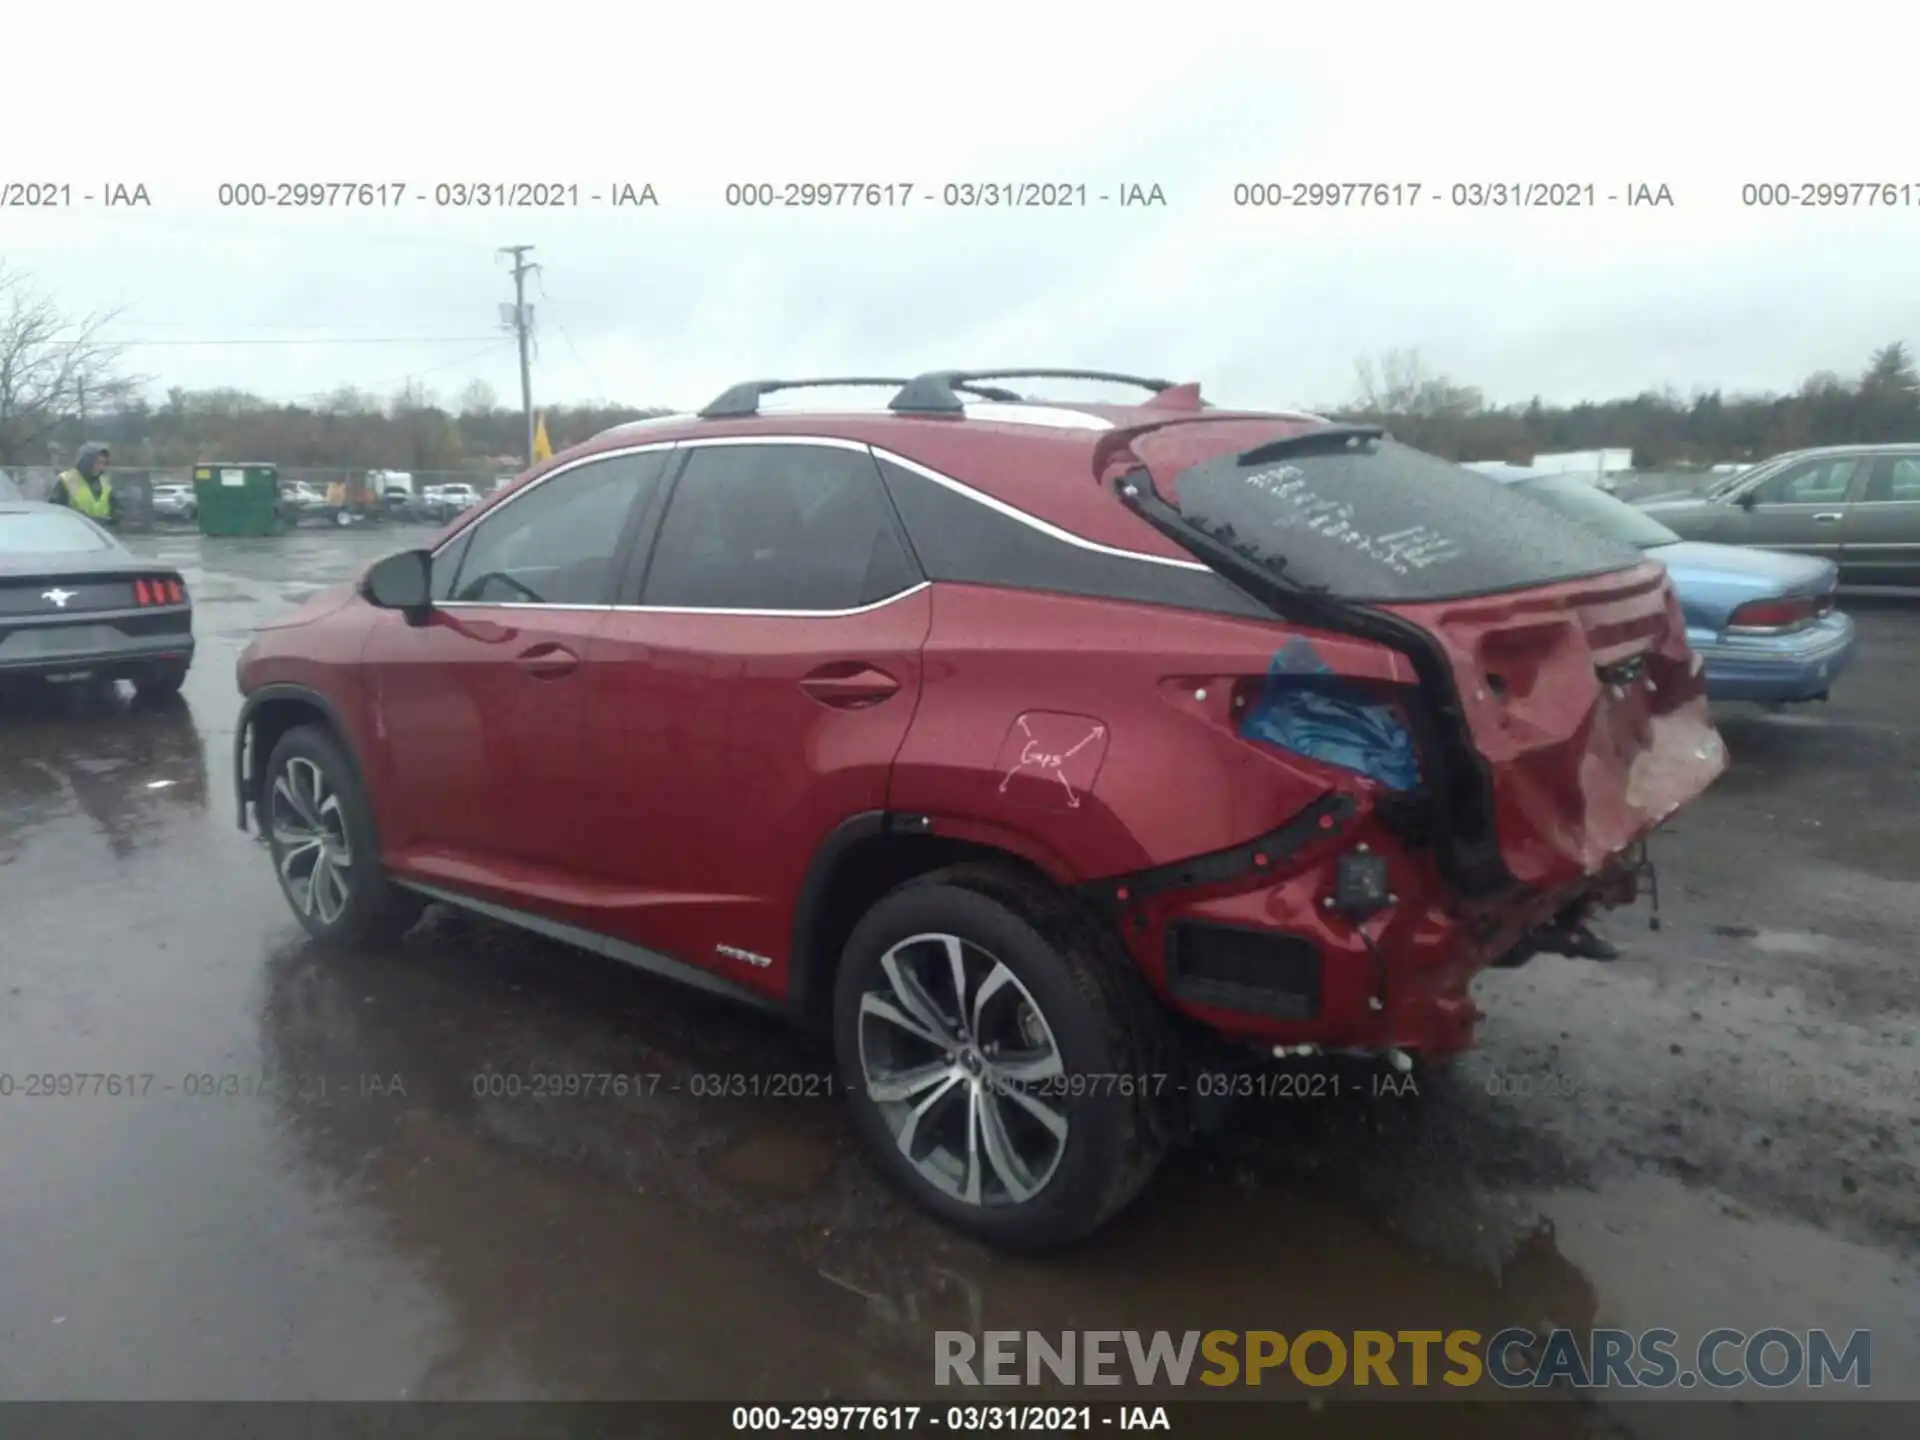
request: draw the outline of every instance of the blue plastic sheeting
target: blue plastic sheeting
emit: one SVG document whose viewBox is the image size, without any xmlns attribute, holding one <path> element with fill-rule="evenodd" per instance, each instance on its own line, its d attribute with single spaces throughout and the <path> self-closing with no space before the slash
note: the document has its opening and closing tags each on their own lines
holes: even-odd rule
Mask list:
<svg viewBox="0 0 1920 1440">
<path fill-rule="evenodd" d="M 1420 771 L 1412 737 L 1394 706 L 1373 700 L 1333 675 L 1309 642 L 1297 637 L 1274 655 L 1260 698 L 1241 720 L 1241 737 L 1268 744 L 1316 761 L 1360 773 L 1395 791 L 1408 791 L 1419 785 Z"/>
</svg>

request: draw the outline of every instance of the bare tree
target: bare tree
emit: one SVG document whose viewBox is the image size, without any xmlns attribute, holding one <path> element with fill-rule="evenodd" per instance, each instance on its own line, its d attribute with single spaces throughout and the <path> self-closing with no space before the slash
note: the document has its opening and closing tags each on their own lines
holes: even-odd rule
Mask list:
<svg viewBox="0 0 1920 1440">
<path fill-rule="evenodd" d="M 31 286 L 25 275 L 0 263 L 0 465 L 46 464 L 51 446 L 64 422 L 78 417 L 98 397 L 103 404 L 125 380 L 116 372 L 121 349 L 103 338 L 103 331 L 121 314 L 118 310 L 94 312 L 76 319 L 65 315 L 53 300 Z"/>
<path fill-rule="evenodd" d="M 487 415 L 498 408 L 497 393 L 485 380 L 475 379 L 463 388 L 458 399 L 458 412 L 463 415 Z"/>
<path fill-rule="evenodd" d="M 1355 406 L 1361 415 L 1428 419 L 1476 414 L 1485 408 L 1484 396 L 1476 387 L 1457 385 L 1445 377 L 1428 373 L 1417 351 L 1393 349 L 1383 352 L 1377 361 L 1363 357 L 1355 362 L 1360 392 Z"/>
</svg>

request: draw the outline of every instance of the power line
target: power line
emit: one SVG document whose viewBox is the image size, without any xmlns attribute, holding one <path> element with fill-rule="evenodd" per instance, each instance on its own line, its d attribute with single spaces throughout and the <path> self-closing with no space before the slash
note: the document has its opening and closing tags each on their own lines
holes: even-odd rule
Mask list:
<svg viewBox="0 0 1920 1440">
<path fill-rule="evenodd" d="M 582 372 L 588 374 L 601 394 L 605 392 L 604 387 L 599 384 L 601 377 L 587 365 L 572 339 L 570 332 L 553 306 L 549 295 L 545 290 L 543 278 L 537 277 L 541 300 L 554 320 L 561 333 L 570 353 Z"/>
<path fill-rule="evenodd" d="M 108 346 L 135 347 L 306 345 L 420 345 L 473 344 L 496 337 L 464 336 L 407 337 L 166 339 L 96 339 L 92 341 L 58 341 L 50 343 L 69 347 L 88 343 Z"/>
<path fill-rule="evenodd" d="M 395 384 L 402 384 L 416 377 L 434 374 L 467 364 L 492 354 L 500 343 L 498 337 L 493 337 L 485 348 L 437 365 L 414 369 L 406 373 L 377 381 L 359 384 L 343 383 L 324 390 L 305 392 L 286 397 L 281 403 L 299 403 L 309 401 L 325 401 L 345 388 L 366 394 L 376 394 Z"/>
</svg>

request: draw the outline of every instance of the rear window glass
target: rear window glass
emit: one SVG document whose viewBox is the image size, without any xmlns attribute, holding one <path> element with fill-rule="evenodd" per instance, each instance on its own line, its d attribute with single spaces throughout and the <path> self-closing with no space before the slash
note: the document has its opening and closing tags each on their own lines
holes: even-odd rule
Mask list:
<svg viewBox="0 0 1920 1440">
<path fill-rule="evenodd" d="M 0 554 L 36 554 L 75 553 L 110 549 L 112 542 L 86 520 L 69 512 L 48 510 L 7 513 L 0 513 Z"/>
<path fill-rule="evenodd" d="M 1511 494 L 1502 483 L 1390 439 L 1338 451 L 1310 451 L 1249 462 L 1234 453 L 1197 464 L 1175 476 L 1178 508 L 1186 518 L 1211 530 L 1230 526 L 1234 543 L 1256 548 L 1286 579 L 1360 602 L 1419 602 L 1534 587 L 1632 567 L 1642 559 L 1636 550 L 1537 503 Z"/>
<path fill-rule="evenodd" d="M 1642 550 L 1678 543 L 1681 537 L 1652 516 L 1581 479 L 1564 475 L 1514 482 L 1514 492 L 1549 505 L 1558 512 L 1595 529 L 1618 541 Z"/>
</svg>

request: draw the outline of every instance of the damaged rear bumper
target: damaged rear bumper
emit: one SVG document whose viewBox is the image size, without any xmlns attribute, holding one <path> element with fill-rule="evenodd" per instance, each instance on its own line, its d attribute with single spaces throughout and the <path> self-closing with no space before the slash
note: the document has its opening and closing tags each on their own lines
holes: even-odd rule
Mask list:
<svg viewBox="0 0 1920 1440">
<path fill-rule="evenodd" d="M 1446 690 L 1419 696 L 1437 708 L 1456 703 L 1456 731 L 1470 741 L 1471 768 L 1434 753 L 1432 720 L 1425 725 L 1421 791 L 1409 794 L 1379 782 L 1358 765 L 1324 796 L 1266 835 L 1233 849 L 1087 885 L 1087 895 L 1105 908 L 1136 961 L 1172 1006 L 1226 1038 L 1251 1044 L 1445 1055 L 1469 1047 L 1480 1014 L 1468 991 L 1479 971 L 1566 945 L 1556 937 L 1603 909 L 1632 901 L 1639 891 L 1647 836 L 1721 774 L 1727 762 L 1671 590 L 1655 570 L 1630 572 L 1523 595 L 1483 598 L 1405 615 L 1446 659 Z"/>
</svg>

